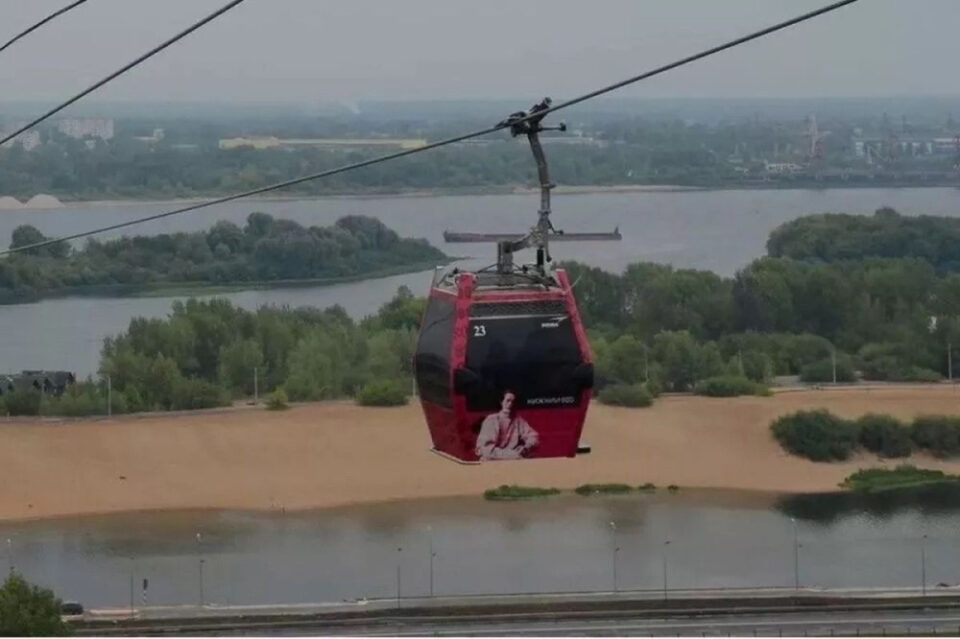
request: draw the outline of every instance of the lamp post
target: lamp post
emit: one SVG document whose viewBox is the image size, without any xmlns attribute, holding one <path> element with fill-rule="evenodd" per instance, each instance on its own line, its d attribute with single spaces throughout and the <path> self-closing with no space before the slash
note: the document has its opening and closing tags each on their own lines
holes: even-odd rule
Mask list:
<svg viewBox="0 0 960 639">
<path fill-rule="evenodd" d="M 434 559 L 436 556 L 434 549 L 432 527 L 428 525 L 427 530 L 428 530 L 429 550 L 429 589 L 430 597 L 434 598 Z"/>
<path fill-rule="evenodd" d="M 401 592 L 401 574 L 402 552 L 402 547 L 398 545 L 397 550 L 396 582 L 396 593 L 397 607 L 400 608 Z"/>
<path fill-rule="evenodd" d="M 791 517 L 792 525 L 793 523 L 794 541 L 794 582 L 795 590 L 799 591 L 799 554 L 798 531 L 797 522 L 795 518 Z"/>
<path fill-rule="evenodd" d="M 612 571 L 613 591 L 618 593 L 617 562 L 617 556 L 619 549 L 617 542 L 617 528 L 615 522 L 611 521 L 609 523 L 612 533 Z"/>
<path fill-rule="evenodd" d="M 11 538 L 7 538 L 6 541 L 8 553 L 9 573 L 12 575 L 15 571 L 14 559 L 13 557 L 12 542 Z"/>
<path fill-rule="evenodd" d="M 131 555 L 129 558 L 129 605 L 131 618 L 134 618 L 134 559 Z"/>
<path fill-rule="evenodd" d="M 926 572 L 925 549 L 926 542 L 927 538 L 927 534 L 923 534 L 921 541 L 921 568 L 922 590 L 922 594 L 925 598 L 926 594 Z"/>
<path fill-rule="evenodd" d="M 199 591 L 199 603 L 202 608 L 204 604 L 205 599 L 204 594 L 204 577 L 203 570 L 204 560 L 202 554 L 202 536 L 200 532 L 196 532 L 196 536 L 198 557 L 198 569 Z"/>
<path fill-rule="evenodd" d="M 668 559 L 667 557 L 668 547 L 672 541 L 669 540 L 664 540 L 663 557 L 663 597 L 666 601 L 668 594 L 668 570 L 667 563 Z"/>
</svg>

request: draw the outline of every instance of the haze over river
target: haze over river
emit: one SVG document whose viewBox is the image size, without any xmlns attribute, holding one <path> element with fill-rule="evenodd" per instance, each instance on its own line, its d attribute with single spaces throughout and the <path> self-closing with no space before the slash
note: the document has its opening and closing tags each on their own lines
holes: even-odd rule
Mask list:
<svg viewBox="0 0 960 639">
<path fill-rule="evenodd" d="M 881 206 L 892 206 L 904 214 L 960 215 L 960 190 L 951 188 L 770 190 L 611 192 L 553 195 L 554 226 L 569 231 L 608 231 L 619 226 L 624 241 L 553 244 L 556 259 L 574 259 L 618 273 L 631 262 L 650 261 L 713 271 L 726 277 L 764 253 L 769 232 L 784 222 L 809 213 L 840 212 L 869 214 Z M 337 197 L 309 200 L 260 200 L 231 202 L 104 235 L 110 236 L 202 230 L 225 218 L 242 225 L 250 212 L 261 211 L 309 225 L 328 225 L 345 215 L 375 216 L 404 237 L 422 237 L 451 255 L 479 257 L 463 264 L 484 265 L 494 261 L 494 247 L 481 244 L 446 245 L 441 237 L 443 230 L 521 232 L 535 222 L 538 194 L 490 195 L 415 197 Z M 162 317 L 169 313 L 174 297 L 112 298 L 73 297 L 0 307 L 0 373 L 28 368 L 65 369 L 84 375 L 95 372 L 103 338 L 124 331 L 133 316 Z M 374 312 L 404 284 L 420 295 L 426 292 L 431 273 L 425 272 L 333 286 L 252 290 L 220 295 L 249 310 L 265 304 L 326 307 L 338 303 L 356 318 Z M 16 210 L 0 212 L 0 237 L 6 246 L 12 230 L 20 224 L 31 224 L 47 235 L 60 236 L 176 208 L 168 203 L 73 204 L 51 210 Z"/>
</svg>

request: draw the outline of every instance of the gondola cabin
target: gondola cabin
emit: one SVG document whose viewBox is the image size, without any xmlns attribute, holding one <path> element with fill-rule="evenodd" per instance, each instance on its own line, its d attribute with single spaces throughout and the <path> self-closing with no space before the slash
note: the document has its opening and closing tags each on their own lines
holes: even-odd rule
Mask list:
<svg viewBox="0 0 960 639">
<path fill-rule="evenodd" d="M 549 285 L 515 274 L 507 286 L 500 274 L 487 272 L 438 274 L 430 292 L 415 357 L 416 384 L 435 450 L 462 461 L 575 456 L 593 386 L 593 366 L 589 347 L 565 271 L 557 269 Z"/>
<path fill-rule="evenodd" d="M 515 113 L 498 125 L 515 135 L 526 135 L 537 163 L 542 200 L 536 225 L 526 234 L 444 233 L 447 242 L 497 242 L 497 264 L 477 271 L 438 271 L 433 279 L 422 321 L 414 360 L 415 380 L 435 451 L 463 462 L 575 456 L 580 448 L 580 438 L 592 391 L 594 373 L 590 349 L 566 271 L 553 268 L 548 246 L 550 238 L 561 240 L 620 240 L 620 232 L 567 234 L 555 230 L 550 221 L 550 182 L 546 160 L 538 138 L 542 118 L 549 112 L 550 100 L 546 99 L 528 112 Z M 527 248 L 536 248 L 536 262 L 522 266 L 514 264 L 514 253 Z M 566 130 L 562 124 L 553 130 Z"/>
</svg>

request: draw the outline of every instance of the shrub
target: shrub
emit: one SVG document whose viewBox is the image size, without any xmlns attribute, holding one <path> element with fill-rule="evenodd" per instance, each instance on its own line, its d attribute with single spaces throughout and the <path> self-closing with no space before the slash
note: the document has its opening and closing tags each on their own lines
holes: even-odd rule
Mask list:
<svg viewBox="0 0 960 639">
<path fill-rule="evenodd" d="M 744 395 L 754 395 L 764 388 L 761 384 L 756 383 L 745 377 L 737 376 L 718 376 L 705 379 L 697 383 L 694 389 L 695 394 L 713 397 L 730 397 Z"/>
<path fill-rule="evenodd" d="M 656 485 L 652 483 L 648 482 L 638 487 L 638 490 L 646 492 L 651 492 L 656 490 Z"/>
<path fill-rule="evenodd" d="M 930 369 L 913 366 L 905 370 L 900 381 L 930 383 L 942 381 L 943 377 L 939 372 Z"/>
<path fill-rule="evenodd" d="M 917 447 L 926 449 L 938 456 L 945 457 L 960 454 L 960 417 L 942 416 L 919 416 L 914 421 L 910 430 L 911 438 Z"/>
<path fill-rule="evenodd" d="M 644 382 L 641 386 L 647 390 L 652 398 L 657 398 L 662 392 L 662 385 L 659 380 L 652 376 L 649 380 Z"/>
<path fill-rule="evenodd" d="M 484 492 L 484 498 L 488 500 L 497 501 L 513 501 L 544 497 L 560 493 L 560 489 L 552 488 L 529 487 L 516 485 L 502 485 L 494 489 L 489 489 Z"/>
<path fill-rule="evenodd" d="M 670 484 L 669 486 L 668 484 L 667 490 L 670 492 L 676 492 L 680 489 L 678 486 L 674 484 Z"/>
<path fill-rule="evenodd" d="M 842 482 L 841 486 L 852 490 L 864 492 L 876 492 L 900 488 L 904 488 L 943 483 L 952 483 L 960 481 L 960 476 L 948 475 L 939 470 L 919 469 L 911 465 L 901 465 L 894 469 L 879 468 L 867 469 L 862 469 L 850 475 Z"/>
<path fill-rule="evenodd" d="M 9 415 L 16 416 L 34 416 L 40 414 L 41 400 L 41 394 L 38 390 L 21 388 L 8 393 L 4 395 L 4 404 Z"/>
<path fill-rule="evenodd" d="M 408 400 L 408 387 L 393 381 L 385 380 L 387 381 L 376 381 L 366 384 L 357 394 L 356 399 L 357 403 L 363 406 L 394 406 L 405 405 Z"/>
<path fill-rule="evenodd" d="M 221 386 L 202 379 L 188 379 L 180 378 L 174 384 L 172 392 L 171 403 L 172 409 L 185 410 L 209 408 L 226 405 L 230 403 L 228 392 Z"/>
<path fill-rule="evenodd" d="M 774 436 L 784 449 L 793 454 L 809 458 L 814 461 L 847 460 L 857 445 L 857 425 L 832 415 L 823 409 L 814 411 L 801 411 L 780 417 L 771 424 L 771 429 Z"/>
<path fill-rule="evenodd" d="M 909 430 L 897 419 L 889 415 L 867 414 L 856 421 L 859 431 L 859 442 L 864 448 L 881 456 L 889 458 L 905 457 L 910 455 L 913 449 Z"/>
<path fill-rule="evenodd" d="M 59 397 L 47 397 L 40 408 L 43 415 L 58 415 L 76 417 L 103 414 L 107 412 L 107 398 L 94 383 L 78 383 L 73 385 Z"/>
<path fill-rule="evenodd" d="M 287 395 L 283 388 L 278 388 L 271 393 L 267 401 L 266 406 L 268 410 L 284 410 L 289 408 Z"/>
<path fill-rule="evenodd" d="M 600 402 L 609 405 L 633 407 L 649 407 L 653 402 L 653 397 L 647 388 L 640 384 L 617 384 L 608 386 L 600 391 L 597 397 Z"/>
<path fill-rule="evenodd" d="M 619 483 L 605 483 L 603 484 L 584 484 L 575 488 L 575 492 L 580 495 L 611 494 L 623 494 L 631 492 L 633 489 L 630 485 Z"/>
<path fill-rule="evenodd" d="M 800 379 L 805 382 L 833 382 L 833 363 L 831 358 L 826 358 L 807 365 L 802 368 L 800 372 Z M 847 357 L 837 357 L 836 362 L 836 382 L 850 382 L 855 381 L 855 376 L 852 364 Z"/>
</svg>

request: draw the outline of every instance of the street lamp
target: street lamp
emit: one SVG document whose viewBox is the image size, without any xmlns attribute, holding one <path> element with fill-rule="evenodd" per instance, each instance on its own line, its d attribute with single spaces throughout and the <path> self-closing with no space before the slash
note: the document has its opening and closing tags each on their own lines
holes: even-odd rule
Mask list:
<svg viewBox="0 0 960 639">
<path fill-rule="evenodd" d="M 397 607 L 400 608 L 401 590 L 401 573 L 402 551 L 402 547 L 398 546 L 397 548 L 398 558 L 397 556 L 396 579 L 396 591 Z"/>
<path fill-rule="evenodd" d="M 131 618 L 134 618 L 134 559 L 131 555 L 129 558 L 129 605 Z"/>
<path fill-rule="evenodd" d="M 794 540 L 794 580 L 795 590 L 799 591 L 799 550 L 797 520 L 791 516 L 791 520 L 793 524 Z"/>
<path fill-rule="evenodd" d="M 434 595 L 434 559 L 436 556 L 434 549 L 432 529 L 432 525 L 427 527 L 429 543 L 429 567 L 430 571 L 429 590 L 431 599 Z"/>
<path fill-rule="evenodd" d="M 612 569 L 613 589 L 614 593 L 618 592 L 617 563 L 617 554 L 619 550 L 617 542 L 617 528 L 615 522 L 611 521 L 609 523 L 612 533 Z"/>
<path fill-rule="evenodd" d="M 922 588 L 922 595 L 926 597 L 926 572 L 925 549 L 926 542 L 927 538 L 927 534 L 923 534 L 921 541 L 921 566 Z"/>
<path fill-rule="evenodd" d="M 670 540 L 664 540 L 663 559 L 663 596 L 665 601 L 667 599 L 668 587 L 668 580 L 667 557 L 668 547 L 671 542 Z"/>
<path fill-rule="evenodd" d="M 6 541 L 8 552 L 9 573 L 12 574 L 15 572 L 14 560 L 13 555 L 12 544 L 12 540 L 7 537 Z"/>
<path fill-rule="evenodd" d="M 200 532 L 197 532 L 196 535 L 198 558 L 199 597 L 199 603 L 201 607 L 204 605 L 205 598 L 204 597 L 204 577 L 203 570 L 204 560 L 202 556 L 202 537 Z"/>
</svg>

